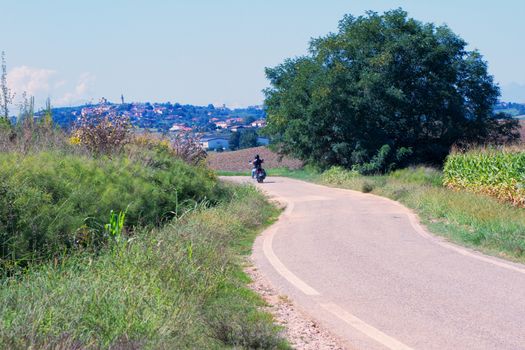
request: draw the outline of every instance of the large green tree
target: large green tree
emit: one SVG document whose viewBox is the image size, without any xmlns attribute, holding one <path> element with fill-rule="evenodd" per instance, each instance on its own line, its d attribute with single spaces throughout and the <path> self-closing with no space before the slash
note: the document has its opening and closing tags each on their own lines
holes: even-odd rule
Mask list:
<svg viewBox="0 0 525 350">
<path fill-rule="evenodd" d="M 282 151 L 323 167 L 338 165 L 357 168 L 363 172 L 383 172 L 410 162 L 440 163 L 446 156 L 452 144 L 460 142 L 485 142 L 492 139 L 515 138 L 516 125 L 513 121 L 497 119 L 493 114 L 493 107 L 499 95 L 499 89 L 487 71 L 487 65 L 478 51 L 467 51 L 465 42 L 447 27 L 424 23 L 409 18 L 404 10 L 399 9 L 380 14 L 369 11 L 366 16 L 354 17 L 347 14 L 340 23 L 338 32 L 311 41 L 308 55 L 288 60 L 274 68 L 266 68 L 266 74 L 272 87 L 265 89 L 268 125 L 265 131 Z"/>
</svg>

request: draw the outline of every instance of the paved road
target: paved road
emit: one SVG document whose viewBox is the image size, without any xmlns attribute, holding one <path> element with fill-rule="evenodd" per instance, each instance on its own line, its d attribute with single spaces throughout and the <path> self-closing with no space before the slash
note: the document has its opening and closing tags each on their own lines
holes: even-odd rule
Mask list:
<svg viewBox="0 0 525 350">
<path fill-rule="evenodd" d="M 296 302 L 299 306 L 345 342 L 349 348 L 362 349 L 514 349 L 525 349 L 525 266 L 490 257 L 462 248 L 430 235 L 418 224 L 417 219 L 410 211 L 393 201 L 368 194 L 316 185 L 286 178 L 269 178 L 267 182 L 259 186 L 271 196 L 287 204 L 287 208 L 278 222 L 261 235 L 254 246 L 253 257 L 256 265 L 277 288 Z M 236 181 L 246 181 L 246 178 L 230 178 Z"/>
</svg>

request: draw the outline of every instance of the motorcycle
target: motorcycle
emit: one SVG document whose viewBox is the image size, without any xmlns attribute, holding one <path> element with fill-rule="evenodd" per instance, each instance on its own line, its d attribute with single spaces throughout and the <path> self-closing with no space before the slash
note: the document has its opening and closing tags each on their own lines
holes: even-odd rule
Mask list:
<svg viewBox="0 0 525 350">
<path fill-rule="evenodd" d="M 265 170 L 261 167 L 262 168 L 257 169 L 255 175 L 255 177 L 258 183 L 263 183 L 264 179 L 266 178 L 266 174 Z"/>
</svg>

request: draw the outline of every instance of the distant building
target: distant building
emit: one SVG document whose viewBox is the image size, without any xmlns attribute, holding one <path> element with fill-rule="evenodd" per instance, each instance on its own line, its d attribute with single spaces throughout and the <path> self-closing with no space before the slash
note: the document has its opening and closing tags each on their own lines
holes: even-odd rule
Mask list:
<svg viewBox="0 0 525 350">
<path fill-rule="evenodd" d="M 224 129 L 228 127 L 228 124 L 224 121 L 219 121 L 214 123 L 217 128 L 221 128 Z"/>
<path fill-rule="evenodd" d="M 228 125 L 239 124 L 240 124 L 244 122 L 244 119 L 242 118 L 229 118 L 225 120 Z"/>
<path fill-rule="evenodd" d="M 208 150 L 217 150 L 219 149 L 224 150 L 228 150 L 229 148 L 229 140 L 225 138 L 217 137 L 213 137 L 211 138 L 205 138 L 201 139 L 199 143 L 200 143 L 201 147 Z"/>
<path fill-rule="evenodd" d="M 246 128 L 245 126 L 232 126 L 231 128 L 230 126 L 230 131 L 235 132 L 239 132 L 237 131 L 242 130 Z"/>
<path fill-rule="evenodd" d="M 168 130 L 171 132 L 175 132 L 182 131 L 186 132 L 187 131 L 192 131 L 192 128 L 190 127 L 188 127 L 183 124 L 173 124 L 173 126 Z"/>
<path fill-rule="evenodd" d="M 258 119 L 260 120 L 256 120 L 253 122 L 251 124 L 252 127 L 256 127 L 261 128 L 266 126 L 266 120 L 262 119 Z"/>
</svg>

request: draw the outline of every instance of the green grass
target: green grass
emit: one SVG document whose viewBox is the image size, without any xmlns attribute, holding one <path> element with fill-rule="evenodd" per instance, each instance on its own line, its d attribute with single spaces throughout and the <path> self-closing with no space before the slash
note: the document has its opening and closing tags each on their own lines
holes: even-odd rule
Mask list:
<svg viewBox="0 0 525 350">
<path fill-rule="evenodd" d="M 267 202 L 263 196 L 251 186 L 228 188 L 228 200 L 214 207 L 197 206 L 192 212 L 160 229 L 138 233 L 127 243 L 108 248 L 96 256 L 78 253 L 65 258 L 57 264 L 52 262 L 34 267 L 21 276 L 2 279 L 0 287 L 0 348 L 18 349 L 115 348 L 212 349 L 288 349 L 270 315 L 260 312 L 261 299 L 246 287 L 248 280 L 242 269 L 244 262 L 242 255 L 248 253 L 258 231 L 277 217 L 279 211 Z"/>
<path fill-rule="evenodd" d="M 422 167 L 399 170 L 387 175 L 377 176 L 363 176 L 354 172 L 335 167 L 321 174 L 310 170 L 302 170 L 310 174 L 300 173 L 300 177 L 295 177 L 293 173 L 287 176 L 303 179 L 330 186 L 345 188 L 378 195 L 393 199 L 416 211 L 424 224 L 435 234 L 443 236 L 457 243 L 477 249 L 489 254 L 496 255 L 515 261 L 525 262 L 525 209 L 512 206 L 486 195 L 461 191 L 454 191 L 443 186 L 443 172 L 434 169 Z"/>
</svg>

